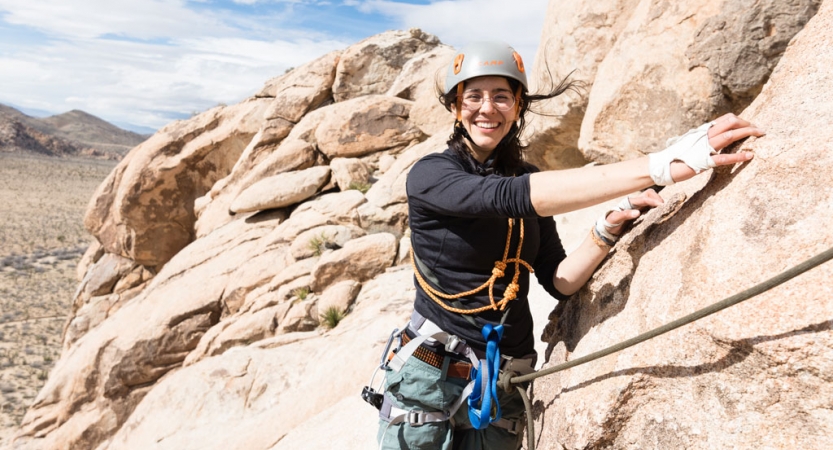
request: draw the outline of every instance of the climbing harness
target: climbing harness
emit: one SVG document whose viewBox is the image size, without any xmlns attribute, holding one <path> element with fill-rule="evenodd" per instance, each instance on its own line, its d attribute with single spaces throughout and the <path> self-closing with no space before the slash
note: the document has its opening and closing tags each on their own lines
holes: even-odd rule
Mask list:
<svg viewBox="0 0 833 450">
<path fill-rule="evenodd" d="M 444 332 L 435 324 L 414 311 L 408 325 L 402 330 L 394 329 L 384 349 L 380 363 L 372 377 L 369 386 L 365 386 L 362 392 L 362 398 L 380 411 L 380 418 L 390 425 L 405 422 L 412 426 L 420 426 L 426 423 L 449 421 L 464 403 L 471 402 L 470 397 L 477 391 L 477 397 L 484 398 L 484 389 L 489 388 L 488 397 L 486 411 L 492 411 L 496 401 L 497 377 L 486 377 L 488 382 L 477 384 L 477 371 L 483 369 L 484 358 L 457 336 Z M 376 372 L 380 369 L 399 372 L 410 357 L 415 357 L 433 366 L 444 370 L 445 375 L 470 381 L 456 401 L 444 411 L 429 412 L 418 410 L 405 410 L 395 406 L 390 393 L 380 394 L 378 390 L 372 388 Z M 534 358 L 523 359 L 503 356 L 494 351 L 492 361 L 485 365 L 494 373 L 528 374 L 534 371 Z M 489 414 L 489 421 L 477 420 L 482 429 L 489 425 L 505 429 L 514 434 L 519 433 L 523 428 L 523 422 L 519 420 L 509 420 Z M 469 361 L 449 362 L 446 357 L 428 349 L 423 344 L 438 346 L 447 353 L 456 355 Z M 417 337 L 408 338 L 408 331 Z M 489 362 L 488 351 L 485 360 Z M 393 342 L 398 343 L 393 349 Z"/>
<path fill-rule="evenodd" d="M 486 310 L 505 311 L 499 325 L 485 324 L 481 331 L 487 347 L 485 358 L 478 361 L 472 369 L 472 377 L 474 385 L 467 402 L 469 417 L 473 427 L 477 429 L 484 429 L 501 418 L 500 406 L 497 400 L 497 382 L 501 359 L 499 344 L 503 334 L 503 322 L 508 315 L 507 303 L 517 298 L 519 287 L 520 266 L 522 265 L 534 274 L 534 269 L 521 256 L 524 240 L 524 220 L 520 219 L 518 244 L 514 258 L 509 258 L 510 249 L 515 220 L 510 218 L 508 224 L 506 240 L 502 259 L 495 262 L 490 278 L 481 285 L 471 290 L 455 294 L 447 294 L 433 287 L 426 281 L 421 272 L 426 272 L 435 284 L 440 284 L 428 267 L 421 262 L 414 252 L 412 244 L 410 252 L 413 270 L 419 284 L 431 299 L 446 310 L 464 315 L 472 324 L 476 326 L 469 316 Z M 479 308 L 466 309 L 456 300 L 479 292 L 488 288 L 490 304 Z M 512 280 L 506 288 L 502 299 L 496 302 L 494 296 L 494 285 L 498 279 L 503 277 L 508 263 L 514 263 L 514 274 Z M 443 299 L 454 301 L 454 305 L 450 307 Z"/>
<path fill-rule="evenodd" d="M 472 325 L 478 326 L 471 316 L 479 312 L 490 310 L 505 312 L 499 324 L 486 324 L 480 329 L 487 346 L 485 354 L 478 354 L 459 337 L 445 332 L 438 326 L 415 311 L 404 331 L 394 330 L 389 339 L 377 369 L 399 372 L 409 358 L 414 357 L 443 370 L 443 377 L 453 374 L 461 375 L 460 365 L 465 365 L 464 378 L 469 381 L 459 397 L 444 411 L 405 410 L 397 407 L 389 393 L 382 394 L 372 388 L 375 371 L 369 386 L 365 386 L 361 397 L 379 410 L 381 419 L 391 425 L 405 422 L 412 426 L 420 426 L 426 423 L 450 421 L 465 402 L 471 428 L 484 429 L 491 425 L 506 429 L 509 433 L 518 434 L 523 430 L 523 421 L 503 419 L 498 399 L 498 382 L 501 372 L 506 376 L 532 373 L 534 369 L 534 358 L 520 358 L 505 357 L 500 354 L 499 346 L 504 330 L 503 324 L 510 309 L 506 306 L 517 297 L 521 265 L 532 273 L 534 268 L 520 257 L 524 241 L 524 221 L 520 218 L 518 246 L 513 259 L 509 257 L 515 220 L 510 218 L 508 222 L 507 235 L 502 259 L 496 262 L 488 280 L 476 288 L 457 294 L 448 294 L 442 291 L 442 286 L 431 269 L 419 259 L 411 247 L 411 259 L 416 279 L 430 298 L 445 309 L 463 315 Z M 488 289 L 490 304 L 483 307 L 468 309 L 463 306 L 459 299 Z M 504 277 L 508 264 L 514 264 L 515 272 L 500 301 L 494 299 L 494 285 L 498 279 Z M 448 354 L 458 355 L 471 363 L 456 362 L 452 365 L 446 361 L 447 357 L 429 350 L 432 345 L 440 346 Z M 436 289 L 427 282 L 426 278 L 440 288 Z M 394 341 L 398 343 L 395 349 L 391 349 Z M 409 337 L 406 330 L 410 331 L 414 338 Z"/>
</svg>

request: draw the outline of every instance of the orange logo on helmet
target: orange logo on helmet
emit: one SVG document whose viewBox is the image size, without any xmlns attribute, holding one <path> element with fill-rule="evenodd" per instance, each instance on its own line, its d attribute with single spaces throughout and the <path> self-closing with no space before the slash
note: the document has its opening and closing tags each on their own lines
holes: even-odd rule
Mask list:
<svg viewBox="0 0 833 450">
<path fill-rule="evenodd" d="M 464 59 L 464 54 L 461 53 L 456 56 L 453 65 L 453 71 L 454 75 L 458 75 L 460 72 L 462 68 L 462 63 Z"/>
<path fill-rule="evenodd" d="M 482 66 L 496 66 L 503 65 L 504 62 L 501 60 L 493 60 L 489 61 L 483 61 L 479 63 Z"/>
<path fill-rule="evenodd" d="M 524 65 L 523 61 L 521 57 L 517 52 L 513 52 L 513 58 L 515 59 L 518 69 L 521 73 L 524 73 L 525 71 Z"/>
</svg>

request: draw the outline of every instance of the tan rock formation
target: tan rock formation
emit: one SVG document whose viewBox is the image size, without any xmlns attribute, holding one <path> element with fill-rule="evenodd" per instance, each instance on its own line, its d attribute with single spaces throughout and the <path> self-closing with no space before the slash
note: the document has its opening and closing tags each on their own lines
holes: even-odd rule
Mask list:
<svg viewBox="0 0 833 450">
<path fill-rule="evenodd" d="M 363 162 L 359 159 L 353 158 L 334 158 L 329 165 L 332 172 L 332 177 L 340 190 L 357 189 L 367 185 L 371 174 L 368 165 Z"/>
<path fill-rule="evenodd" d="M 315 137 L 321 151 L 330 158 L 343 157 L 356 157 L 391 148 L 408 145 L 411 141 L 423 139 L 423 133 L 408 120 L 411 102 L 393 97 L 371 95 L 356 98 L 329 106 L 328 114 L 315 132 Z"/>
<path fill-rule="evenodd" d="M 361 208 L 368 203 L 360 190 L 335 191 L 337 182 L 323 183 L 331 165 L 344 176 L 341 184 L 349 186 L 349 180 L 369 181 L 369 172 L 385 154 L 398 175 L 414 161 L 394 162 L 400 153 L 426 136 L 409 120 L 411 100 L 375 94 L 328 105 L 335 66 L 340 60 L 337 51 L 269 82 L 262 92 L 238 105 L 215 109 L 190 120 L 170 125 L 129 155 L 97 192 L 87 216 L 87 224 L 103 245 L 93 244 L 78 273 L 84 274 L 75 311 L 66 330 L 64 355 L 24 421 L 15 448 L 106 448 L 144 397 L 164 375 L 215 360 L 254 342 L 290 346 L 302 342 L 306 332 L 320 327 L 321 308 L 352 314 L 352 303 L 361 285 L 375 290 L 373 278 L 390 268 L 407 221 L 406 204 L 399 202 Z M 439 56 L 423 54 L 440 44 L 433 38 L 416 31 L 404 34 L 391 32 L 377 40 L 377 54 L 353 52 L 353 62 L 383 57 L 399 69 L 393 72 L 341 74 L 339 88 L 355 94 L 368 86 L 350 86 L 349 77 L 385 93 L 398 78 L 397 94 L 406 97 L 427 91 L 428 81 L 419 82 L 418 75 Z M 333 232 L 322 246 L 322 258 L 303 249 L 302 240 L 328 230 Z M 286 188 L 306 192 L 285 202 L 245 201 L 260 189 L 273 201 Z M 389 306 L 392 298 L 409 292 L 410 282 L 378 301 Z M 312 183 L 286 178 L 309 172 L 320 172 Z M 400 78 L 400 70 L 414 56 L 420 57 Z M 373 304 L 366 305 L 368 318 L 379 316 Z M 346 368 L 364 380 L 365 369 Z M 272 179 L 282 181 L 276 186 L 260 188 Z M 394 279 L 410 279 L 405 271 Z M 399 52 L 392 60 L 386 52 Z"/>
<path fill-rule="evenodd" d="M 452 47 L 441 45 L 428 52 L 415 57 L 405 64 L 400 75 L 396 79 L 387 94 L 414 101 L 410 114 L 411 121 L 425 134 L 432 135 L 439 133 L 448 135 L 453 126 L 454 118 L 438 100 L 437 87 L 442 88 L 445 77 L 445 72 L 455 53 Z"/>
<path fill-rule="evenodd" d="M 585 86 L 581 94 L 569 92 L 542 105 L 539 110 L 541 115 L 532 115 L 529 122 L 527 135 L 530 143 L 527 160 L 543 169 L 556 169 L 583 166 L 586 161 L 578 148 L 579 132 L 598 68 L 619 37 L 640 0 L 610 0 L 603 2 L 549 2 L 543 28 L 541 42 L 529 80 L 532 92 L 549 92 L 561 78 L 571 74 L 574 79 L 582 81 Z"/>
<path fill-rule="evenodd" d="M 117 434 L 98 450 L 110 450 L 144 448 L 188 450 L 193 449 L 268 449 L 281 444 L 282 439 L 302 424 L 313 427 L 315 435 L 328 435 L 325 447 L 301 447 L 361 449 L 373 448 L 377 415 L 374 409 L 363 403 L 350 402 L 369 376 L 368 366 L 356 366 L 355 361 L 372 361 L 377 361 L 390 331 L 407 320 L 414 290 L 390 287 L 410 284 L 411 274 L 406 269 L 386 274 L 365 286 L 358 297 L 355 310 L 334 329 L 322 334 L 318 332 L 294 333 L 260 341 L 254 345 L 230 350 L 217 357 L 208 358 L 166 377 L 144 400 Z M 321 427 L 332 422 L 319 420 L 317 414 L 344 402 L 356 406 L 346 415 L 351 418 L 333 429 Z M 336 433 L 342 428 L 354 430 L 346 434 Z"/>
<path fill-rule="evenodd" d="M 579 147 L 587 159 L 606 163 L 635 157 L 664 149 L 667 137 L 676 135 L 729 111 L 738 112 L 747 105 L 750 97 L 759 91 L 790 39 L 815 12 L 820 1 L 806 0 L 793 2 L 705 1 L 700 3 L 664 4 L 643 0 L 634 11 L 627 25 L 598 70 L 582 124 Z"/>
<path fill-rule="evenodd" d="M 542 106 L 542 114 L 530 121 L 528 136 L 531 146 L 528 160 L 543 168 L 577 167 L 587 159 L 606 163 L 635 157 L 664 148 L 666 139 L 729 111 L 740 112 L 760 90 L 790 39 L 816 11 L 820 2 L 816 0 L 781 2 L 720 1 L 704 0 L 683 5 L 645 0 L 615 0 L 607 2 L 550 3 L 531 82 L 536 90 L 549 90 L 551 78 L 559 79 L 574 70 L 574 78 L 585 82 L 586 88 L 583 97 L 569 93 Z"/>
<path fill-rule="evenodd" d="M 366 193 L 367 200 L 374 205 L 381 208 L 397 203 L 406 203 L 405 181 L 410 167 L 422 157 L 430 153 L 441 152 L 446 149 L 447 135 L 439 134 L 433 136 L 427 140 L 411 147 L 398 156 L 392 165 L 376 183 Z"/>
<path fill-rule="evenodd" d="M 290 71 L 287 75 L 268 83 L 261 92 L 260 96 L 269 96 L 275 98 L 266 113 L 266 119 L 280 118 L 296 124 L 307 112 L 318 107 L 332 96 L 332 88 L 341 51 L 334 51 Z"/>
<path fill-rule="evenodd" d="M 702 177 L 667 189 L 668 206 L 652 213 L 624 239 L 585 289 L 556 311 L 547 332 L 551 345 L 550 365 L 584 355 L 656 327 L 743 290 L 833 246 L 833 233 L 823 224 L 833 213 L 833 195 L 828 182 L 833 154 L 818 149 L 829 148 L 833 107 L 828 100 L 833 93 L 833 3 L 828 1 L 793 41 L 760 95 L 743 115 L 767 131 L 767 136 L 740 145 L 757 156 L 747 165 L 716 171 L 707 187 Z M 833 265 L 827 263 L 759 296 L 703 320 L 614 355 L 540 380 L 535 385 L 537 409 L 536 416 L 541 433 L 538 448 L 760 448 L 825 448 L 833 425 L 831 415 L 830 350 L 833 345 L 831 287 Z"/>
<path fill-rule="evenodd" d="M 234 213 L 239 213 L 281 208 L 299 203 L 313 196 L 329 178 L 331 169 L 327 166 L 318 166 L 298 171 L 285 173 L 261 180 L 240 193 L 231 204 L 230 211 Z"/>
<path fill-rule="evenodd" d="M 218 227 L 235 219 L 229 212 L 233 200 L 245 189 L 265 178 L 287 172 L 306 169 L 312 166 L 316 160 L 314 140 L 310 142 L 311 130 L 318 125 L 323 115 L 314 113 L 307 114 L 280 144 L 260 145 L 260 135 L 255 135 L 233 168 L 230 175 L 214 184 L 198 213 L 195 200 L 195 214 L 199 215 L 195 228 L 197 237 L 203 237 Z"/>
<path fill-rule="evenodd" d="M 317 306 L 319 317 L 325 315 L 328 311 L 333 310 L 340 313 L 345 313 L 355 300 L 361 289 L 361 283 L 353 280 L 346 280 L 334 284 L 323 291 L 318 300 Z"/>
<path fill-rule="evenodd" d="M 348 48 L 341 54 L 332 91 L 336 102 L 342 102 L 356 97 L 374 94 L 383 94 L 388 91 L 403 68 L 410 60 L 437 47 L 440 43 L 438 38 L 415 28 L 408 31 L 389 31 L 368 38 Z"/>
<path fill-rule="evenodd" d="M 230 107 L 212 109 L 189 121 L 172 123 L 132 150 L 99 188 L 93 198 L 85 218 L 85 226 L 101 243 L 107 252 L 121 255 L 146 266 L 162 265 L 194 239 L 193 225 L 196 219 L 193 210 L 194 200 L 205 194 L 216 181 L 226 176 L 251 138 L 258 130 L 264 109 L 269 105 L 267 99 L 252 99 Z"/>
<path fill-rule="evenodd" d="M 322 256 L 311 272 L 312 281 L 310 288 L 316 292 L 321 292 L 338 281 L 347 280 L 366 281 L 381 273 L 393 263 L 396 253 L 397 241 L 396 237 L 388 233 L 377 233 L 355 239 L 348 242 L 342 248 Z"/>
</svg>

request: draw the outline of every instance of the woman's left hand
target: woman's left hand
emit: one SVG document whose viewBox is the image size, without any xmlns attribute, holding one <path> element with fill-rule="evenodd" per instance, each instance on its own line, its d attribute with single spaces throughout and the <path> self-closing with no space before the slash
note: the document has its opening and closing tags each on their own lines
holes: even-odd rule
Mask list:
<svg viewBox="0 0 833 450">
<path fill-rule="evenodd" d="M 641 210 L 653 208 L 664 203 L 664 200 L 652 189 L 647 189 L 638 195 L 627 197 L 634 209 L 627 209 L 619 211 L 614 210 L 607 215 L 606 222 L 617 225 L 606 229 L 614 235 L 621 235 L 624 225 L 628 222 L 637 219 L 641 214 Z"/>
</svg>

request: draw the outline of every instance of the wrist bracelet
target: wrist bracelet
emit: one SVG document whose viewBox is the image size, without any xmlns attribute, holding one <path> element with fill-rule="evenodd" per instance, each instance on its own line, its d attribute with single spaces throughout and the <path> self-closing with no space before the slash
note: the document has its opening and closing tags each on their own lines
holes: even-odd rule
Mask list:
<svg viewBox="0 0 833 450">
<path fill-rule="evenodd" d="M 597 246 L 601 248 L 608 249 L 612 247 L 616 243 L 609 240 L 598 233 L 595 226 L 590 230 L 590 235 L 592 239 Z"/>
</svg>

